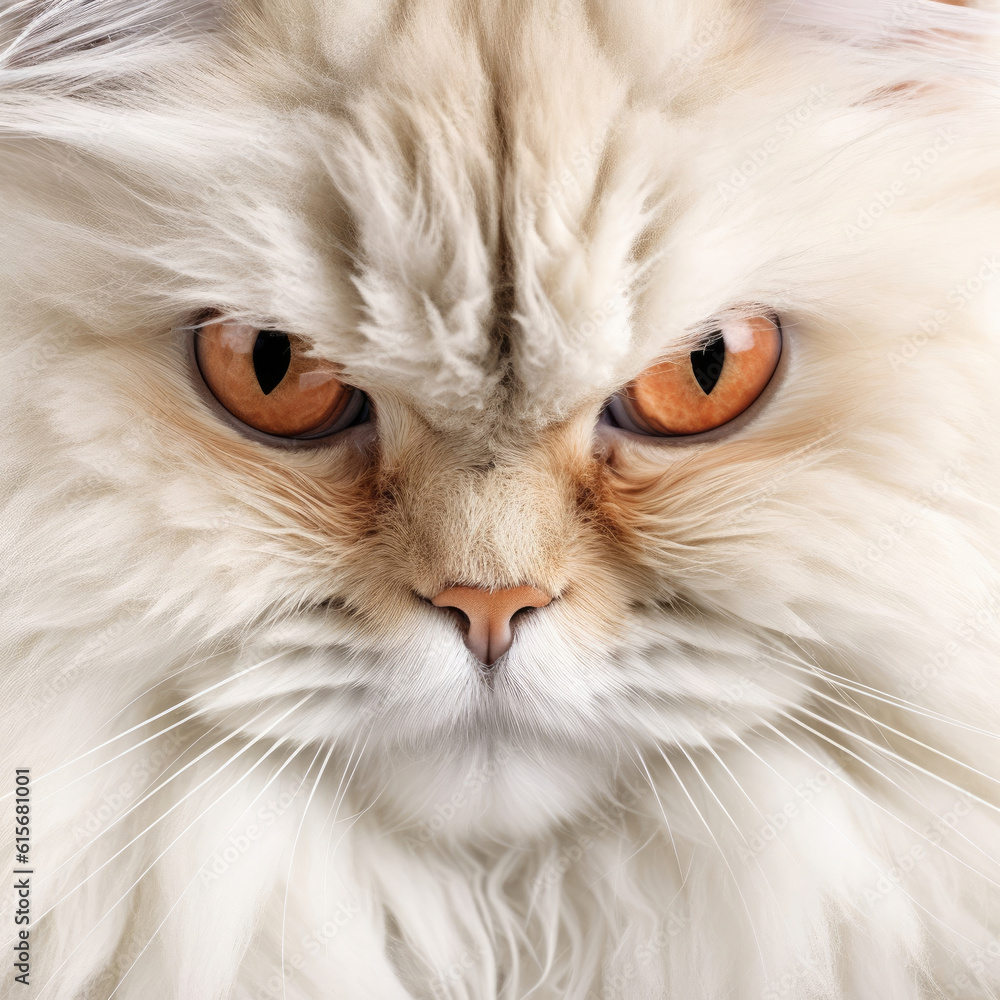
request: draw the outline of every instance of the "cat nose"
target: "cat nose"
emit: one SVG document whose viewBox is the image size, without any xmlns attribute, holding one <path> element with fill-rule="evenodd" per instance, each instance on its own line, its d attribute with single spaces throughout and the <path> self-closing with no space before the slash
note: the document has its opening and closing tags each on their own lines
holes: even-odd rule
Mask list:
<svg viewBox="0 0 1000 1000">
<path fill-rule="evenodd" d="M 466 617 L 469 623 L 465 639 L 466 645 L 483 664 L 489 666 L 512 645 L 513 637 L 511 620 L 518 611 L 546 606 L 552 601 L 551 596 L 529 584 L 493 591 L 478 587 L 460 586 L 448 588 L 433 597 L 431 603 L 436 606 L 456 609 Z"/>
</svg>

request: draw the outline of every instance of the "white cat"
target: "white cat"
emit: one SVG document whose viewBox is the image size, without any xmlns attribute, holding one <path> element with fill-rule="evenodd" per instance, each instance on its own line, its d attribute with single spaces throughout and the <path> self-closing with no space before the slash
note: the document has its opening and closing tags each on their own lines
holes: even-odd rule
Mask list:
<svg viewBox="0 0 1000 1000">
<path fill-rule="evenodd" d="M 4 0 L 0 8 L 0 297 L 3 304 L 2 487 L 5 936 L 3 997 L 357 1000 L 706 1000 L 983 998 L 1000 995 L 1000 312 L 1000 117 L 996 11 L 913 0 L 848 5 L 737 0 L 353 0 Z"/>
</svg>

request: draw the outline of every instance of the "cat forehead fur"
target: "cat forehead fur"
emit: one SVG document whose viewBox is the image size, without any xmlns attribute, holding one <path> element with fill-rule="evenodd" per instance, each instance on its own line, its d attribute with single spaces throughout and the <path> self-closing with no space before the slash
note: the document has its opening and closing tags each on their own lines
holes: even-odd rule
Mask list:
<svg viewBox="0 0 1000 1000">
<path fill-rule="evenodd" d="M 338 285 L 339 301 L 320 303 L 301 276 L 288 275 L 298 301 L 282 302 L 282 320 L 302 317 L 298 325 L 361 381 L 389 382 L 430 419 L 469 429 L 466 411 L 483 412 L 495 392 L 522 422 L 550 421 L 598 403 L 636 371 L 726 310 L 773 302 L 777 275 L 794 258 L 806 278 L 816 243 L 824 243 L 824 265 L 836 266 L 822 231 L 805 234 L 785 224 L 800 207 L 789 203 L 774 164 L 762 164 L 754 203 L 734 207 L 725 194 L 727 168 L 741 177 L 743 154 L 780 139 L 780 172 L 810 162 L 824 142 L 833 152 L 854 132 L 859 142 L 873 142 L 879 115 L 843 113 L 872 82 L 837 74 L 799 42 L 776 37 L 766 57 L 750 47 L 750 37 L 767 29 L 760 12 L 711 3 L 665 10 L 650 20 L 641 8 L 588 13 L 572 5 L 537 5 L 516 11 L 429 3 L 396 15 L 365 10 L 356 40 L 325 27 L 336 16 L 322 5 L 267 12 L 262 57 L 282 60 L 272 79 L 277 100 L 296 103 L 301 120 L 272 125 L 276 144 L 300 154 L 299 168 L 328 170 L 328 192 L 314 173 L 312 197 L 334 199 L 311 238 L 344 255 L 318 283 Z M 636 40 L 655 38 L 656 71 L 633 58 Z M 737 218 L 772 237 L 749 242 L 736 238 Z M 287 56 L 310 65 L 302 80 L 289 80 Z M 868 168 L 873 176 L 882 168 L 875 149 Z M 346 109 L 329 105 L 349 91 Z M 747 144 L 726 149 L 734 132 Z M 868 184 L 861 169 L 847 184 Z M 327 115 L 328 128 L 317 133 L 318 115 Z M 636 295 L 648 284 L 659 294 Z M 289 38 L 279 26 L 296 26 Z"/>
<path fill-rule="evenodd" d="M 856 109 L 856 99 L 873 85 L 868 73 L 858 81 L 798 40 L 778 34 L 763 49 L 750 39 L 767 30 L 762 11 L 719 3 L 682 4 L 651 15 L 639 5 L 611 13 L 567 4 L 526 6 L 523 10 L 431 3 L 400 11 L 378 5 L 277 4 L 248 9 L 228 30 L 190 56 L 183 75 L 130 110 L 98 101 L 83 109 L 77 126 L 48 122 L 48 130 L 99 158 L 118 157 L 161 211 L 120 221 L 159 240 L 157 264 L 198 288 L 196 301 L 169 303 L 178 314 L 210 305 L 245 311 L 309 336 L 361 385 L 399 392 L 430 421 L 468 430 L 488 425 L 467 415 L 502 412 L 530 424 L 560 419 L 581 407 L 592 408 L 656 356 L 728 309 L 774 308 L 797 279 L 811 283 L 811 267 L 850 269 L 859 256 L 839 238 L 843 219 L 821 208 L 809 233 L 787 223 L 818 189 L 875 190 L 887 157 L 878 147 L 879 111 Z M 789 192 L 779 179 L 826 145 L 832 154 L 850 140 L 872 149 L 846 176 L 833 168 Z M 744 181 L 745 156 L 774 143 L 781 149 L 752 167 L 754 198 L 729 198 L 730 176 Z M 636 45 L 656 53 L 656 63 L 634 59 Z M 148 263 L 124 246 L 134 269 Z"/>
<path fill-rule="evenodd" d="M 303 326 L 360 377 L 394 378 L 424 412 L 468 425 L 464 410 L 482 411 L 501 378 L 509 398 L 511 385 L 521 387 L 519 417 L 553 419 L 582 402 L 593 405 L 607 395 L 632 347 L 627 296 L 643 257 L 663 250 L 657 245 L 635 252 L 667 209 L 665 192 L 683 135 L 675 133 L 668 105 L 677 92 L 626 78 L 581 11 L 568 6 L 524 9 L 516 19 L 498 9 L 432 4 L 399 14 L 391 31 L 375 16 L 354 44 L 320 28 L 333 16 L 323 6 L 281 12 L 277 22 L 301 27 L 288 39 L 270 20 L 268 42 L 297 59 L 319 59 L 329 75 L 304 87 L 288 86 L 287 68 L 275 83 L 282 100 L 297 94 L 314 145 L 317 107 L 349 88 L 349 107 L 331 117 L 320 154 L 345 217 L 329 238 L 351 240 L 342 250 L 361 266 L 347 294 L 356 310 L 345 315 L 358 349 L 330 330 L 330 316 Z M 735 17 L 721 10 L 711 12 L 724 29 L 736 30 Z M 535 100 L 540 87 L 550 97 L 542 113 Z M 315 52 L 315 39 L 334 39 Z M 296 142 L 294 126 L 283 141 Z M 672 34 L 682 42 L 683 24 Z"/>
</svg>

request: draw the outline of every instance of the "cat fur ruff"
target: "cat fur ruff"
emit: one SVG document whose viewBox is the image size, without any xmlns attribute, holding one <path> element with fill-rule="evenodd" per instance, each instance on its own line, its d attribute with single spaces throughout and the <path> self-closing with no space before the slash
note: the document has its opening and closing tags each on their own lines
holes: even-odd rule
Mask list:
<svg viewBox="0 0 1000 1000">
<path fill-rule="evenodd" d="M 1 469 L 4 859 L 13 858 L 13 769 L 32 769 L 31 985 L 13 981 L 11 919 L 0 996 L 70 1000 L 405 1000 L 703 1000 L 987 998 L 1000 993 L 1000 672 L 998 668 L 1000 139 L 995 11 L 918 2 L 853 6 L 703 0 L 414 2 L 25 0 L 0 3 L 0 293 L 5 318 Z M 187 359 L 192 328 L 206 309 L 306 336 L 375 402 L 377 443 L 282 450 L 243 437 L 204 403 Z M 786 348 L 775 388 L 748 424 L 690 446 L 636 441 L 598 424 L 603 402 L 651 363 L 694 342 L 720 315 L 751 309 L 781 316 Z M 453 582 L 504 588 L 530 582 L 558 598 L 524 623 L 490 686 L 479 679 L 453 622 L 418 598 Z"/>
</svg>

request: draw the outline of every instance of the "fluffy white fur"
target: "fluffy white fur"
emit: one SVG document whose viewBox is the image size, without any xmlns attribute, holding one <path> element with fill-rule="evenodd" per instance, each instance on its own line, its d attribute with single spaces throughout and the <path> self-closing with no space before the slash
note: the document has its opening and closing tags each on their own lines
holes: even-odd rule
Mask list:
<svg viewBox="0 0 1000 1000">
<path fill-rule="evenodd" d="M 1000 134 L 993 12 L 919 2 L 850 7 L 694 0 L 607 2 L 245 0 L 227 7 L 168 0 L 0 2 L 0 301 L 3 307 L 3 793 L 19 766 L 34 772 L 32 986 L 13 983 L 9 916 L 1 995 L 68 998 L 720 1000 L 982 998 L 1000 993 L 1000 663 L 1000 435 Z M 245 439 L 202 402 L 187 357 L 191 323 L 209 306 L 310 337 L 376 404 L 375 428 L 327 447 L 286 451 Z M 701 444 L 643 444 L 598 423 L 605 399 L 727 309 L 779 312 L 787 335 L 780 379 L 749 422 Z M 415 597 L 455 581 L 505 587 L 529 580 L 560 596 L 524 622 L 492 685 L 482 683 L 453 623 Z"/>
</svg>

